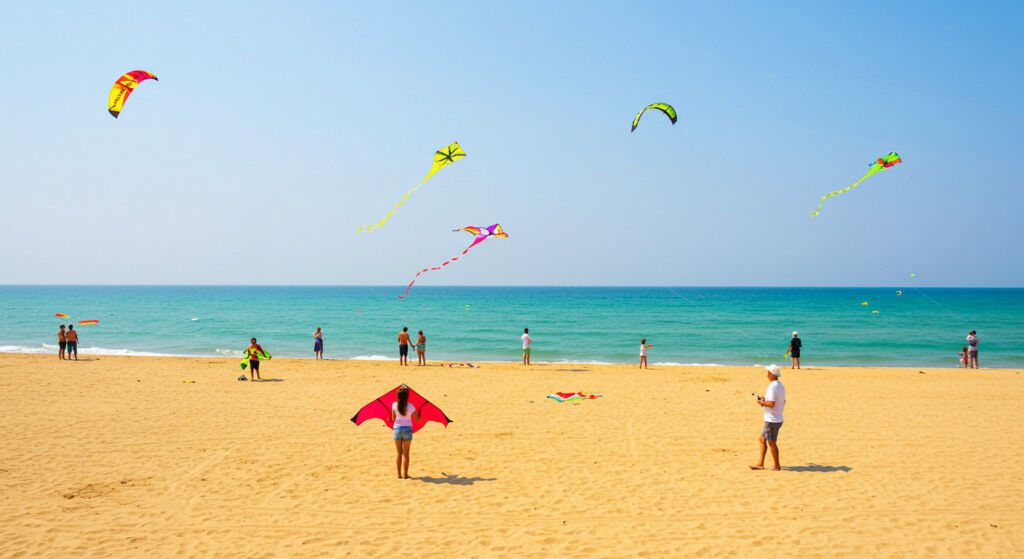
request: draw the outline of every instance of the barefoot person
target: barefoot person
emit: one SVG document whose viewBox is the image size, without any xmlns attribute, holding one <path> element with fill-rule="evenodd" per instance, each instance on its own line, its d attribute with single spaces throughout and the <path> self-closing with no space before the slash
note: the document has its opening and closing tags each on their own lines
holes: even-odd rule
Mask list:
<svg viewBox="0 0 1024 559">
<path fill-rule="evenodd" d="M 59 359 L 61 360 L 65 359 L 66 341 L 65 325 L 61 324 L 59 328 L 58 336 L 59 352 Z"/>
<path fill-rule="evenodd" d="M 532 338 L 529 335 L 529 329 L 524 327 L 524 332 L 521 337 L 523 345 L 523 365 L 530 365 L 531 349 Z"/>
<path fill-rule="evenodd" d="M 410 338 L 407 332 L 408 328 L 403 326 L 402 332 L 399 333 L 398 337 L 399 349 L 400 365 L 407 365 L 408 351 L 410 342 Z"/>
<path fill-rule="evenodd" d="M 970 368 L 978 368 L 978 345 L 979 339 L 976 335 L 976 331 L 972 330 L 967 337 Z"/>
<path fill-rule="evenodd" d="M 800 369 L 800 357 L 802 342 L 798 336 L 798 332 L 793 331 L 791 342 L 786 352 L 790 354 L 791 360 L 791 368 Z"/>
<path fill-rule="evenodd" d="M 397 392 L 397 401 L 392 404 L 391 416 L 394 425 L 393 436 L 397 453 L 396 462 L 398 477 L 408 479 L 409 460 L 410 448 L 413 435 L 413 420 L 420 421 L 420 411 L 412 404 L 408 402 L 409 389 L 403 384 Z M 404 470 L 403 467 L 403 456 L 404 458 Z"/>
<path fill-rule="evenodd" d="M 256 338 L 251 338 L 251 345 L 246 349 L 245 354 L 249 360 L 250 380 L 262 380 L 260 373 L 260 362 L 261 358 L 268 358 L 270 357 L 257 342 Z"/>
<path fill-rule="evenodd" d="M 66 359 L 70 359 L 73 352 L 75 361 L 77 361 L 77 353 L 78 335 L 76 331 L 74 330 L 73 325 L 68 325 L 68 330 L 65 336 L 66 338 L 66 354 L 65 352 Z"/>
<path fill-rule="evenodd" d="M 418 366 L 426 366 L 425 351 L 425 347 L 426 339 L 421 329 L 418 333 L 418 338 L 416 342 L 415 347 L 418 357 Z"/>
<path fill-rule="evenodd" d="M 315 359 L 322 359 L 323 347 L 323 335 L 321 331 L 321 327 L 317 327 L 316 331 L 313 335 L 314 339 L 314 347 Z"/>
<path fill-rule="evenodd" d="M 764 397 L 758 396 L 757 401 L 758 405 L 762 406 L 764 413 L 764 425 L 759 439 L 760 445 L 760 459 L 758 463 L 749 467 L 754 470 L 763 470 L 767 447 L 770 447 L 774 465 L 771 469 L 776 471 L 781 469 L 777 444 L 778 433 L 783 423 L 783 411 L 786 399 L 785 388 L 778 379 L 781 375 L 780 367 L 773 364 L 766 367 L 767 378 L 771 381 Z"/>
<path fill-rule="evenodd" d="M 647 351 L 646 338 L 641 339 L 640 352 L 640 367 L 646 369 L 647 367 Z"/>
</svg>

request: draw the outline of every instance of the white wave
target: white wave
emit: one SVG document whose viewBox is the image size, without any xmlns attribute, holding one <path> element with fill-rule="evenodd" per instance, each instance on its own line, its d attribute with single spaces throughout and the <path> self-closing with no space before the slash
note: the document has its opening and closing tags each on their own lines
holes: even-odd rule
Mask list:
<svg viewBox="0 0 1024 559">
<path fill-rule="evenodd" d="M 240 358 L 244 356 L 244 352 L 239 350 L 229 349 L 216 348 L 215 351 L 219 356 L 234 357 Z"/>
<path fill-rule="evenodd" d="M 168 357 L 180 356 L 180 355 L 161 353 L 137 351 L 126 349 L 116 349 L 97 347 L 79 347 L 77 352 L 81 355 L 127 356 Z M 58 346 L 49 344 L 42 344 L 39 346 L 28 346 L 8 345 L 0 346 L 0 353 L 28 353 L 32 354 L 49 353 L 53 353 L 58 350 Z"/>
<path fill-rule="evenodd" d="M 363 356 L 361 355 L 350 358 L 352 360 L 369 360 L 376 361 L 391 360 L 395 358 L 389 357 L 381 355 L 377 355 Z"/>
<path fill-rule="evenodd" d="M 194 317 L 189 320 L 193 321 L 198 321 L 199 319 L 198 317 Z"/>
<path fill-rule="evenodd" d="M 727 365 L 712 363 L 689 363 L 667 362 L 656 362 L 651 365 L 674 366 L 699 366 L 718 367 L 727 366 Z"/>
<path fill-rule="evenodd" d="M 532 361 L 533 363 L 540 364 L 567 365 L 614 365 L 617 363 L 590 360 L 561 360 L 557 361 Z M 508 361 L 512 363 L 516 361 Z"/>
<path fill-rule="evenodd" d="M 7 345 L 0 346 L 0 353 L 49 353 L 57 350 L 59 346 L 47 344 L 41 344 L 40 346 L 28 347 L 30 346 Z"/>
</svg>

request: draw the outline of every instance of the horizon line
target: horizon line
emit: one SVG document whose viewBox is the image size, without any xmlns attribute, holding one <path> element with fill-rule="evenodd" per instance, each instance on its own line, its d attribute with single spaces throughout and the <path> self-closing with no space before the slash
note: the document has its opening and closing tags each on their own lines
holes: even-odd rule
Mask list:
<svg viewBox="0 0 1024 559">
<path fill-rule="evenodd" d="M 1024 289 L 1024 285 L 1016 286 L 954 286 L 932 285 L 909 286 L 893 285 L 679 285 L 657 284 L 620 285 L 610 284 L 597 284 L 583 285 L 561 284 L 511 285 L 491 284 L 489 285 L 445 285 L 419 286 L 419 289 L 450 288 L 572 288 L 577 289 L 600 288 L 621 288 L 628 289 L 651 288 L 683 288 L 748 289 L 752 288 L 767 289 L 861 289 L 869 288 L 904 289 L 937 288 L 942 289 Z M 359 287 L 404 289 L 405 284 L 245 284 L 191 283 L 173 284 L 127 283 L 123 284 L 105 283 L 62 284 L 56 283 L 23 284 L 19 283 L 0 283 L 0 288 L 7 287 Z"/>
</svg>

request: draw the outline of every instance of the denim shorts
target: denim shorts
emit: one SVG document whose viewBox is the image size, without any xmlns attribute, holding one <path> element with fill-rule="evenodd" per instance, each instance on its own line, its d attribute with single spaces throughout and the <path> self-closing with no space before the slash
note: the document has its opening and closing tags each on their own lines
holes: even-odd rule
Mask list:
<svg viewBox="0 0 1024 559">
<path fill-rule="evenodd" d="M 404 426 L 396 426 L 393 432 L 393 436 L 395 441 L 411 441 L 413 437 L 413 431 L 412 427 Z"/>
</svg>

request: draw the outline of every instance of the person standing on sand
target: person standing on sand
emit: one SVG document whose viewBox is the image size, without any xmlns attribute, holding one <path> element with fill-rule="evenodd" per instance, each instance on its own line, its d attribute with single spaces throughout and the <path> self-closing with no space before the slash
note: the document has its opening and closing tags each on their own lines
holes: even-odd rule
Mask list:
<svg viewBox="0 0 1024 559">
<path fill-rule="evenodd" d="M 530 365 L 531 349 L 532 338 L 529 335 L 529 329 L 524 327 L 524 333 L 521 337 L 523 345 L 523 365 Z"/>
<path fill-rule="evenodd" d="M 781 375 L 781 369 L 776 365 L 772 364 L 767 367 L 767 378 L 771 381 L 764 397 L 758 396 L 757 401 L 758 405 L 762 406 L 764 413 L 764 425 L 759 439 L 760 445 L 760 459 L 758 463 L 749 467 L 753 470 L 763 470 L 767 448 L 770 447 L 774 465 L 771 469 L 776 471 L 781 470 L 777 440 L 779 432 L 784 420 L 783 414 L 786 398 L 785 388 L 778 379 Z"/>
<path fill-rule="evenodd" d="M 68 325 L 68 330 L 65 336 L 66 338 L 66 354 L 65 352 L 66 359 L 70 360 L 72 352 L 74 354 L 74 360 L 77 360 L 77 353 L 78 335 L 76 331 L 74 331 L 73 325 Z"/>
<path fill-rule="evenodd" d="M 416 342 L 415 348 L 417 352 L 418 358 L 418 366 L 426 366 L 425 351 L 425 347 L 426 339 L 421 329 L 418 333 L 418 338 Z"/>
<path fill-rule="evenodd" d="M 407 361 L 410 338 L 407 332 L 409 328 L 403 327 L 402 332 L 398 336 L 400 365 L 407 365 Z"/>
<path fill-rule="evenodd" d="M 399 479 L 409 479 L 408 473 L 410 448 L 413 435 L 413 420 L 420 421 L 420 411 L 412 404 L 408 402 L 409 394 L 409 388 L 403 384 L 397 391 L 397 401 L 392 404 L 391 416 L 394 427 L 393 436 L 397 453 L 396 465 Z M 404 476 L 403 473 L 403 456 L 404 458 Z"/>
<path fill-rule="evenodd" d="M 794 331 L 792 337 L 790 345 L 787 351 L 790 355 L 791 359 L 791 368 L 800 369 L 800 353 L 802 342 L 798 336 L 798 332 Z"/>
<path fill-rule="evenodd" d="M 647 369 L 647 351 L 646 338 L 641 339 L 640 356 L 640 367 Z"/>
<path fill-rule="evenodd" d="M 313 335 L 314 339 L 314 347 L 315 359 L 323 359 L 322 355 L 323 351 L 323 335 L 321 331 L 321 327 L 317 327 L 316 331 Z"/>
<path fill-rule="evenodd" d="M 245 353 L 249 360 L 250 380 L 262 380 L 259 372 L 261 355 L 265 353 L 262 347 L 257 342 L 256 338 L 252 337 L 250 346 L 246 349 Z"/>
<path fill-rule="evenodd" d="M 61 324 L 59 328 L 58 336 L 59 350 L 59 359 L 61 360 L 65 359 L 66 342 L 65 325 Z"/>
<path fill-rule="evenodd" d="M 978 361 L 978 345 L 979 339 L 976 335 L 976 331 L 972 330 L 967 337 L 969 357 L 970 363 L 970 368 L 979 368 Z"/>
</svg>

